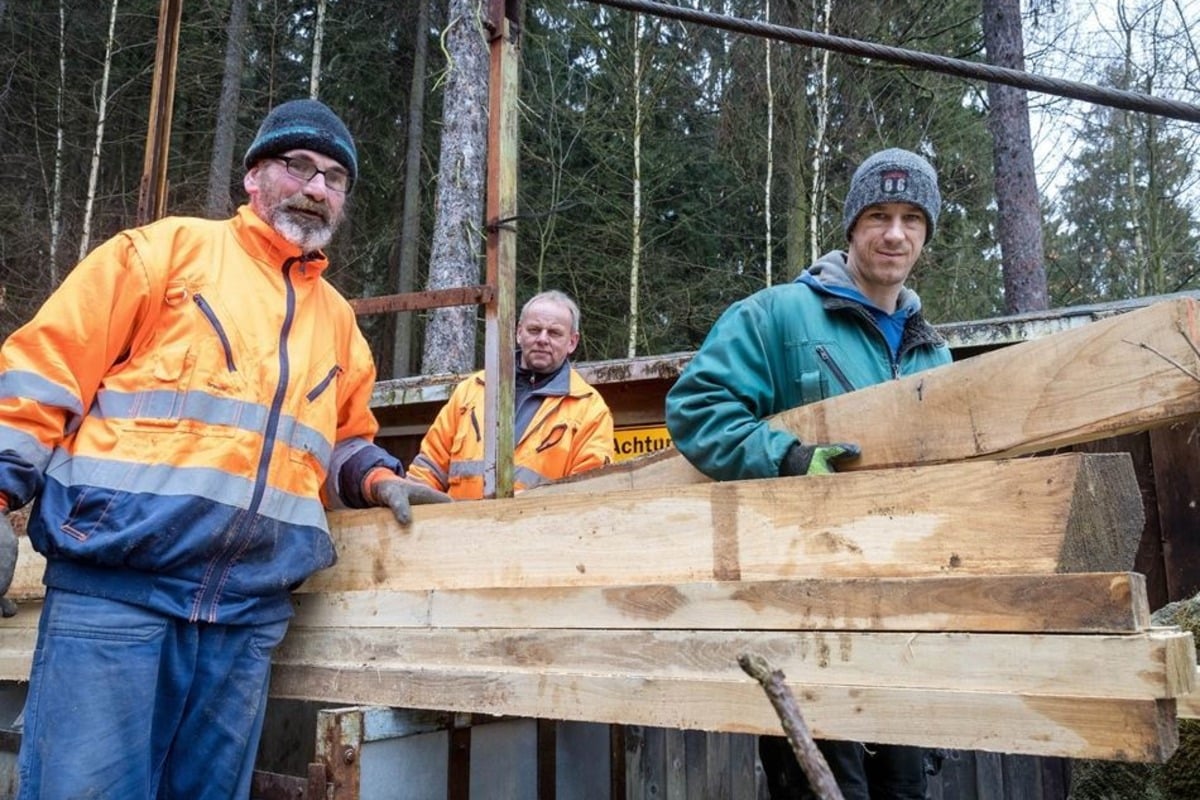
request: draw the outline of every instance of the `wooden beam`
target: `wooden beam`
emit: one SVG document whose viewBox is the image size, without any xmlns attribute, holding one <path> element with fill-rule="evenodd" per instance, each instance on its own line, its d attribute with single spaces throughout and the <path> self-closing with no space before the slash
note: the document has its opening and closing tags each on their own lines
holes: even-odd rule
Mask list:
<svg viewBox="0 0 1200 800">
<path fill-rule="evenodd" d="M 728 582 L 589 587 L 545 587 L 448 590 L 311 593 L 304 589 L 294 597 L 298 625 L 321 626 L 448 628 L 452 627 L 699 630 L 794 630 L 957 631 L 1025 633 L 1133 633 L 1150 626 L 1144 576 L 1136 573 L 1082 573 L 1078 574 Z"/>
<path fill-rule="evenodd" d="M 779 720 L 757 683 L 753 679 L 713 681 L 687 676 L 668 678 L 565 674 L 547 670 L 463 669 L 441 666 L 415 669 L 368 665 L 294 663 L 285 661 L 273 665 L 272 696 L 326 701 L 505 714 L 534 717 L 760 734 L 780 734 Z M 1176 749 L 1178 738 L 1174 701 L 1032 696 L 931 690 L 791 685 L 815 737 L 1003 752 L 1140 761 L 1163 761 Z"/>
<path fill-rule="evenodd" d="M 1039 452 L 1195 418 L 1200 411 L 1200 300 L 1185 298 L 1159 303 L 1065 332 L 984 353 L 950 365 L 786 411 L 771 422 L 808 442 L 853 441 L 861 446 L 863 455 L 850 469 L 938 463 L 981 458 L 1003 458 Z M 616 465 L 531 491 L 547 494 L 683 485 L 707 480 L 673 448 Z M 864 419 L 904 420 L 904 425 L 863 425 Z"/>
<path fill-rule="evenodd" d="M 40 602 L 21 604 L 19 612 L 15 617 L 0 619 L 0 680 L 23 682 L 28 682 L 37 635 L 37 628 L 42 606 Z"/>
<path fill-rule="evenodd" d="M 510 9 L 494 1 L 488 8 L 486 23 L 489 29 L 489 113 L 487 159 L 486 213 L 487 217 L 485 255 L 487 283 L 498 288 L 496 295 L 485 307 L 485 388 L 484 417 L 488 422 L 484 432 L 483 497 L 506 498 L 513 496 L 514 470 L 513 451 L 516 443 L 514 432 L 516 292 L 517 212 L 519 137 L 518 89 L 519 77 L 519 40 L 522 27 L 519 4 Z M 510 18 L 501 12 L 510 10 L 518 16 Z"/>
<path fill-rule="evenodd" d="M 307 580 L 303 592 L 337 592 L 375 589 L 391 591 L 548 586 L 600 586 L 695 582 L 1034 574 L 1125 571 L 1131 569 L 1142 529 L 1142 502 L 1127 454 L 1067 454 L 1058 456 L 841 474 L 817 479 L 803 477 L 694 485 L 666 493 L 655 489 L 597 495 L 532 496 L 416 507 L 411 527 L 400 528 L 384 508 L 332 513 L 328 517 L 339 555 L 339 563 Z M 26 544 L 19 559 L 12 597 L 41 597 L 41 560 Z"/>
<path fill-rule="evenodd" d="M 687 676 L 704 681 L 738 680 L 742 675 L 737 658 L 744 653 L 759 653 L 797 685 L 940 690 L 1097 698 L 1157 699 L 1181 697 L 1195 689 L 1196 653 L 1191 634 L 1174 629 L 1155 629 L 1141 634 L 1080 636 L 1076 635 L 931 633 L 581 630 L 511 629 L 314 628 L 296 625 L 276 651 L 275 662 L 338 666 L 352 670 L 463 669 L 550 672 L 586 680 L 595 675 L 669 679 Z M 492 708 L 469 708 L 472 712 L 497 713 Z"/>
<path fill-rule="evenodd" d="M 1200 688 L 1194 688 L 1193 691 L 1177 700 L 1178 708 L 1178 716 L 1181 718 L 1196 719 L 1200 719 Z M 1200 687 L 1200 673 L 1195 677 L 1196 686 Z"/>
<path fill-rule="evenodd" d="M 702 484 L 665 493 L 658 489 L 600 495 L 522 496 L 502 501 L 482 501 L 417 507 L 411 527 L 402 530 L 384 509 L 330 514 L 340 562 L 308 580 L 307 591 L 404 590 L 683 583 L 698 581 L 1018 574 L 1123 571 L 1131 568 L 1142 526 L 1141 498 L 1127 456 L 1069 454 L 1052 457 L 844 474 L 823 479 L 797 478 Z"/>
<path fill-rule="evenodd" d="M 136 217 L 137 224 L 143 225 L 163 217 L 166 213 L 168 158 L 169 154 L 183 2 L 179 0 L 160 0 L 156 52 L 151 91 L 150 110 Z"/>
<path fill-rule="evenodd" d="M 357 316 L 457 306 L 485 304 L 493 302 L 496 295 L 495 287 L 488 285 L 472 286 L 377 296 L 362 298 L 347 298 Z"/>
</svg>

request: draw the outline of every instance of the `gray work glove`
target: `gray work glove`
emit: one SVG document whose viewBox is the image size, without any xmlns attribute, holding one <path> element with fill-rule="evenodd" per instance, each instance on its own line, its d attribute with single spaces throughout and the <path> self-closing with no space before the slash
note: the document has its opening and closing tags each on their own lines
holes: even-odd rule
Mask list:
<svg viewBox="0 0 1200 800">
<path fill-rule="evenodd" d="M 826 475 L 837 471 L 837 462 L 854 459 L 862 455 L 858 445 L 851 443 L 837 443 L 808 445 L 797 441 L 791 445 L 780 465 L 779 476 Z"/>
<path fill-rule="evenodd" d="M 13 617 L 17 612 L 17 604 L 9 598 L 3 596 L 8 592 L 13 578 L 18 555 L 18 541 L 14 530 L 8 518 L 7 506 L 0 513 L 0 613 L 4 617 Z"/>
<path fill-rule="evenodd" d="M 420 482 L 406 478 L 402 478 L 389 470 L 381 470 L 387 474 L 383 476 L 369 475 L 367 479 L 368 490 L 367 497 L 375 505 L 389 507 L 400 525 L 408 525 L 411 521 L 411 505 L 451 502 L 453 498 Z"/>
</svg>

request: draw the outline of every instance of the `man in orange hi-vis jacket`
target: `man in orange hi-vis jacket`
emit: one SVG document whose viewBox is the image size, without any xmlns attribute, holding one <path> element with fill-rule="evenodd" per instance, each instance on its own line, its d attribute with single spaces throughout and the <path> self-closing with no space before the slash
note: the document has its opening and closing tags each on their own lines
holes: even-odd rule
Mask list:
<svg viewBox="0 0 1200 800">
<path fill-rule="evenodd" d="M 378 426 L 368 406 L 376 372 L 350 306 L 324 278 L 325 254 L 358 176 L 356 145 L 341 119 L 320 101 L 299 99 L 277 106 L 264 120 L 244 159 L 247 201 L 230 220 L 169 218 L 120 233 L 86 256 L 30 322 L 12 335 L 0 350 L 0 499 L 7 510 L 37 500 L 27 529 L 34 547 L 46 557 L 46 590 L 25 711 L 19 766 L 19 797 L 184 798 L 221 800 L 248 795 L 266 704 L 270 659 L 293 613 L 288 591 L 335 560 L 325 507 L 389 506 L 400 523 L 409 523 L 410 504 L 447 501 L 447 496 L 406 478 L 399 462 L 372 442 Z"/>
<path fill-rule="evenodd" d="M 514 403 L 514 491 L 518 491 L 612 463 L 614 442 L 612 414 L 600 394 L 571 367 L 568 358 L 578 345 L 580 313 L 575 303 L 563 292 L 551 290 L 534 296 L 523 306 L 517 328 L 518 359 Z M 460 382 L 424 437 L 418 456 L 410 464 L 409 476 L 448 493 L 455 499 L 480 499 L 484 493 L 484 447 L 484 375 L 480 371 Z"/>
</svg>

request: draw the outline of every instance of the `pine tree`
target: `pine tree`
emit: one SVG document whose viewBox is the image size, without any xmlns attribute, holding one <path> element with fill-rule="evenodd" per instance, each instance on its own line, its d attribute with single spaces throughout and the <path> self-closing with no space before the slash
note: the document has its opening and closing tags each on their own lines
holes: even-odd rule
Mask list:
<svg viewBox="0 0 1200 800">
<path fill-rule="evenodd" d="M 1049 228 L 1055 245 L 1048 257 L 1048 275 L 1054 305 L 1123 299 L 1200 287 L 1197 265 L 1200 249 L 1197 220 L 1184 194 L 1194 174 L 1183 137 L 1161 118 L 1102 106 L 1092 109 L 1080 134 L 1083 147 L 1071 161 L 1070 177 L 1062 192 Z"/>
</svg>

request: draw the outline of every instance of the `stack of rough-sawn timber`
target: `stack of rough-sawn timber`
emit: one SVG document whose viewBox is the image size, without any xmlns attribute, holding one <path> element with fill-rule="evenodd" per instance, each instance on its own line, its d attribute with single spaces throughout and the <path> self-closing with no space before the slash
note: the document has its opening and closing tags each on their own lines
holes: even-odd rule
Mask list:
<svg viewBox="0 0 1200 800">
<path fill-rule="evenodd" d="M 775 420 L 808 441 L 858 441 L 864 451 L 857 470 L 828 477 L 711 483 L 672 451 L 506 500 L 417 508 L 411 528 L 401 531 L 381 509 L 331 515 L 341 561 L 300 588 L 295 621 L 275 660 L 273 695 L 325 701 L 743 732 L 779 732 L 779 722 L 760 687 L 738 668 L 737 655 L 756 652 L 784 673 L 815 736 L 1077 757 L 1162 761 L 1176 747 L 1176 713 L 1195 715 L 1196 654 L 1189 633 L 1151 627 L 1143 577 L 1130 571 L 1143 524 L 1140 494 L 1128 456 L 1067 454 L 1011 458 L 1196 417 L 1200 412 L 1200 328 L 1194 300 L 1161 304 L 785 413 Z M 24 553 L 14 594 L 23 600 L 21 614 L 0 624 L 0 678 L 26 679 L 40 590 L 37 556 Z"/>
</svg>

